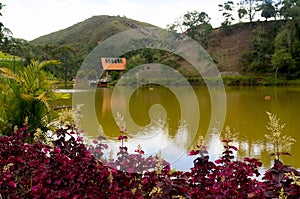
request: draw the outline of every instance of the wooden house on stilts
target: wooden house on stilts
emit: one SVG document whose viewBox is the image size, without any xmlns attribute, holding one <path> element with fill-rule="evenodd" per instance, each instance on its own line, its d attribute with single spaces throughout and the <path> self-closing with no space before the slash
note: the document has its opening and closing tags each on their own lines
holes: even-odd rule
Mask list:
<svg viewBox="0 0 300 199">
<path fill-rule="evenodd" d="M 98 87 L 103 87 L 107 86 L 108 83 L 112 81 L 110 74 L 111 71 L 116 71 L 120 73 L 120 77 L 121 76 L 123 71 L 126 70 L 126 58 L 101 58 L 101 63 L 104 71 L 104 75 L 102 79 L 101 77 L 99 84 L 98 82 Z"/>
</svg>

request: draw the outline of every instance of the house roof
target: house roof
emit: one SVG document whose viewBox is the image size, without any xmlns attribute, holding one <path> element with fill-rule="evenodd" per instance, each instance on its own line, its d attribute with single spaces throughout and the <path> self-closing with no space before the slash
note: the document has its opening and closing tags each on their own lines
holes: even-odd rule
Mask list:
<svg viewBox="0 0 300 199">
<path fill-rule="evenodd" d="M 105 71 L 121 71 L 126 70 L 126 58 L 101 58 L 101 60 L 102 66 Z"/>
</svg>

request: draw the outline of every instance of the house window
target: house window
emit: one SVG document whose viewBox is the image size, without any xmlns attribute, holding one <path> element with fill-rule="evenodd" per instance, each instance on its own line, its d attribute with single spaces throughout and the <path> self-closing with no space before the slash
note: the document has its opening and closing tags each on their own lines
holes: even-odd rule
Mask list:
<svg viewBox="0 0 300 199">
<path fill-rule="evenodd" d="M 105 58 L 105 63 L 109 64 L 118 63 L 122 63 L 122 58 Z"/>
</svg>

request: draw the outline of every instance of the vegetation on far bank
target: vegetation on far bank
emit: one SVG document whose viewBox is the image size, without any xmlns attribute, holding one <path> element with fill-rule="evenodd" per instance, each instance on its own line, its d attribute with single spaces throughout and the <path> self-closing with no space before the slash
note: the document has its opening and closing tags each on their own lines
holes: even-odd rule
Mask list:
<svg viewBox="0 0 300 199">
<path fill-rule="evenodd" d="M 271 76 L 223 76 L 222 79 L 224 86 L 300 86 L 300 80 L 298 79 L 289 80 L 285 78 L 275 78 Z M 220 85 L 220 79 L 214 78 L 206 78 L 206 82 L 201 78 L 189 78 L 188 81 L 194 86 L 205 86 L 209 81 L 210 85 L 217 84 L 215 85 Z"/>
</svg>

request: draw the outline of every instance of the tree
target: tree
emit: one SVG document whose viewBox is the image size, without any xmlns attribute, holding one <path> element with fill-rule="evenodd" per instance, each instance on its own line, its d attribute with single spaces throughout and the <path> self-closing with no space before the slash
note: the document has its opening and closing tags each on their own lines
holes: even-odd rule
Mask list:
<svg viewBox="0 0 300 199">
<path fill-rule="evenodd" d="M 138 53 L 134 55 L 131 54 L 131 55 L 127 57 L 126 67 L 128 70 L 135 67 L 136 66 L 147 63 L 146 59 L 142 56 L 141 57 L 141 53 Z"/>
<path fill-rule="evenodd" d="M 203 45 L 206 46 L 208 41 L 209 35 L 212 30 L 212 27 L 210 23 L 210 18 L 207 13 L 203 12 L 193 11 L 192 12 L 188 12 L 181 17 L 176 20 L 173 24 L 167 26 L 170 31 L 173 31 L 179 32 L 182 34 L 186 34 L 193 39 L 197 41 Z"/>
<path fill-rule="evenodd" d="M 69 66 L 71 62 L 70 61 L 72 57 L 75 53 L 75 51 L 72 47 L 68 46 L 62 46 L 57 49 L 56 50 L 56 54 L 62 62 L 64 67 L 64 76 L 65 88 L 67 88 L 67 82 L 70 77 L 71 77 L 70 75 Z"/>
<path fill-rule="evenodd" d="M 186 28 L 185 26 L 184 28 L 183 22 L 183 18 L 182 16 L 177 18 L 176 18 L 174 22 L 172 24 L 168 24 L 167 27 L 168 30 L 172 32 L 177 32 L 181 34 L 185 32 Z"/>
<path fill-rule="evenodd" d="M 295 2 L 293 4 L 291 9 L 290 10 L 290 17 L 295 21 L 293 22 L 297 23 L 297 25 L 300 25 L 300 2 L 299 0 L 295 0 Z"/>
<path fill-rule="evenodd" d="M 6 51 L 3 52 L 11 53 L 12 47 L 14 47 L 14 55 L 18 56 L 24 59 L 23 67 L 25 65 L 29 65 L 31 61 L 34 57 L 36 53 L 38 50 L 34 49 L 36 48 L 34 45 L 27 41 L 23 39 L 21 39 L 11 38 L 11 43 L 6 47 L 8 47 Z"/>
<path fill-rule="evenodd" d="M 47 116 L 49 116 L 50 102 L 52 98 L 51 83 L 47 79 L 46 74 L 43 68 L 50 64 L 58 64 L 58 61 L 43 61 L 41 62 L 32 60 L 30 64 L 22 71 L 14 73 L 14 72 L 7 68 L 0 68 L 1 83 L 2 91 L 0 94 L 0 101 L 2 105 L 0 109 L 0 131 L 7 134 L 13 132 L 15 126 L 22 127 L 27 117 L 28 123 L 28 131 L 33 134 L 38 128 L 45 130 L 47 129 Z"/>
<path fill-rule="evenodd" d="M 264 0 L 262 4 L 260 5 L 260 9 L 262 12 L 261 11 L 261 16 L 265 18 L 267 22 L 268 18 L 274 17 L 275 19 L 276 15 L 276 11 L 275 8 L 272 4 L 272 0 Z"/>
<path fill-rule="evenodd" d="M 244 10 L 243 11 L 242 13 L 245 13 L 246 10 L 248 17 L 250 21 L 250 23 L 252 23 L 255 15 L 257 11 L 257 8 L 259 4 L 258 4 L 260 0 L 241 0 L 239 6 L 240 4 L 240 9 Z"/>
<path fill-rule="evenodd" d="M 203 12 L 193 11 L 191 12 L 187 12 L 183 17 L 183 25 L 188 29 L 193 29 L 203 24 L 204 23 L 208 23 L 210 22 L 210 18 L 207 13 Z"/>
<path fill-rule="evenodd" d="M 217 5 L 221 8 L 220 9 L 219 11 L 223 12 L 222 15 L 224 17 L 225 21 L 221 23 L 221 24 L 223 28 L 223 29 L 227 29 L 228 26 L 231 25 L 232 21 L 234 21 L 233 14 L 234 9 L 234 5 L 233 1 L 228 1 L 223 4 L 223 5 L 221 4 Z"/>
<path fill-rule="evenodd" d="M 291 30 L 293 29 L 283 28 L 277 35 L 275 41 L 275 52 L 272 57 L 272 60 L 273 68 L 275 71 L 275 75 L 276 79 L 278 75 L 278 71 L 279 71 L 283 72 L 288 74 L 286 75 L 290 75 L 291 70 L 295 68 L 295 63 L 296 63 L 293 57 L 292 56 L 292 43 L 294 39 L 295 35 L 295 31 Z"/>
<path fill-rule="evenodd" d="M 280 50 L 282 49 L 286 51 L 287 52 L 291 52 L 292 43 L 295 36 L 295 30 L 291 28 L 285 27 L 277 34 L 277 35 L 275 39 L 275 50 Z"/>
<path fill-rule="evenodd" d="M 241 8 L 238 9 L 238 14 L 239 20 L 241 23 L 241 21 L 247 14 L 247 10 L 241 7 Z"/>
<path fill-rule="evenodd" d="M 10 37 L 12 33 L 8 28 L 7 29 L 1 21 L 0 23 L 0 50 L 5 49 L 9 42 L 10 38 Z M 5 5 L 2 3 L 0 3 L 0 12 L 0 16 L 2 16 L 2 12 L 1 11 Z"/>
<path fill-rule="evenodd" d="M 276 22 L 278 16 L 280 19 L 280 7 L 282 3 L 282 0 L 278 0 L 274 2 L 273 0 L 275 11 L 275 18 L 274 16 Z"/>
<path fill-rule="evenodd" d="M 259 72 L 266 73 L 264 72 L 269 72 L 272 67 L 271 58 L 274 53 L 274 33 L 270 30 L 266 29 L 261 26 L 258 26 L 257 28 L 253 30 L 253 37 L 251 41 L 251 45 L 252 49 L 244 54 L 242 59 L 244 63 L 243 63 L 247 68 L 248 71 Z"/>
<path fill-rule="evenodd" d="M 87 76 L 88 80 L 97 80 L 98 78 L 98 74 L 96 70 L 94 69 L 93 69 L 90 71 L 89 72 Z"/>
<path fill-rule="evenodd" d="M 292 17 L 292 9 L 296 4 L 297 0 L 283 0 L 281 4 L 282 4 L 282 6 L 279 11 L 281 16 L 285 19 L 291 19 Z"/>
<path fill-rule="evenodd" d="M 283 49 L 279 49 L 281 50 L 276 50 L 272 57 L 272 60 L 273 68 L 275 71 L 275 78 L 279 77 L 278 76 L 278 71 L 287 72 L 289 76 L 291 70 L 294 68 L 295 68 L 295 61 L 292 56 L 291 53 L 288 52 Z"/>
</svg>

